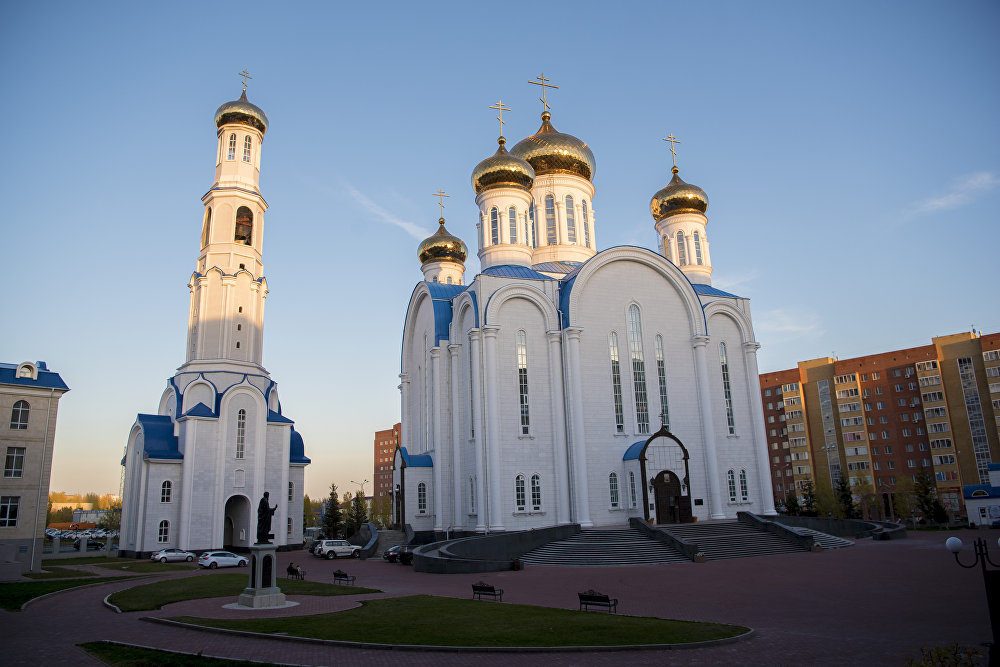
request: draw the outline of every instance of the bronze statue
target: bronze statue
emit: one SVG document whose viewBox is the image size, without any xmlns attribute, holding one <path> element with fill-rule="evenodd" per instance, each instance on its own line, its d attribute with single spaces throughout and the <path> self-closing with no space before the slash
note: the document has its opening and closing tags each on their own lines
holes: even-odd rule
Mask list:
<svg viewBox="0 0 1000 667">
<path fill-rule="evenodd" d="M 273 536 L 270 532 L 272 515 L 276 512 L 277 506 L 272 508 L 269 504 L 269 493 L 265 491 L 258 505 L 257 534 L 257 544 L 269 544 L 270 540 Z"/>
</svg>

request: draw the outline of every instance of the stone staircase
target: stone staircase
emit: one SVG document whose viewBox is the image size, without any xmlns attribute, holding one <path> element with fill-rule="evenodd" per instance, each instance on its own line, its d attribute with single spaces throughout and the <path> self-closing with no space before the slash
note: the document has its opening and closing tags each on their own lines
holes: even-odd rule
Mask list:
<svg viewBox="0 0 1000 667">
<path fill-rule="evenodd" d="M 379 533 L 375 556 L 381 557 L 383 552 L 393 546 L 407 543 L 407 539 L 404 531 L 398 530 L 386 530 Z"/>
<path fill-rule="evenodd" d="M 853 541 L 845 539 L 804 527 L 792 526 L 786 526 L 799 534 L 813 536 L 815 543 L 822 547 L 823 550 L 848 547 L 854 545 Z"/>
<path fill-rule="evenodd" d="M 615 530 L 585 530 L 568 539 L 549 543 L 523 555 L 520 559 L 524 563 L 534 565 L 585 566 L 616 566 L 639 565 L 681 562 L 690 562 L 687 558 L 666 545 L 648 538 L 636 529 L 619 529 Z"/>
<path fill-rule="evenodd" d="M 673 524 L 659 527 L 660 530 L 698 545 L 700 551 L 704 553 L 707 560 L 715 560 L 797 552 L 804 551 L 801 547 L 770 533 L 760 531 L 738 521 L 719 520 L 685 524 Z"/>
</svg>

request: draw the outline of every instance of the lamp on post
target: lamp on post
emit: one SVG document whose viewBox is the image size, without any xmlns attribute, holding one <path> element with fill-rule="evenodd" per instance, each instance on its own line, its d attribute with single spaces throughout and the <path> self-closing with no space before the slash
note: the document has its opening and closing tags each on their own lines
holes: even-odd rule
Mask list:
<svg viewBox="0 0 1000 667">
<path fill-rule="evenodd" d="M 968 566 L 960 561 L 959 554 L 963 547 L 963 541 L 955 536 L 946 540 L 945 545 L 948 550 L 953 553 L 957 564 L 969 570 L 979 564 L 983 575 L 993 640 L 989 645 L 989 667 L 997 667 L 1000 663 L 1000 652 L 995 651 L 1000 623 L 1000 570 L 988 570 L 986 566 L 987 562 L 994 568 L 1000 567 L 990 559 L 987 548 L 987 541 L 983 538 L 977 538 L 974 543 L 974 560 Z"/>
</svg>

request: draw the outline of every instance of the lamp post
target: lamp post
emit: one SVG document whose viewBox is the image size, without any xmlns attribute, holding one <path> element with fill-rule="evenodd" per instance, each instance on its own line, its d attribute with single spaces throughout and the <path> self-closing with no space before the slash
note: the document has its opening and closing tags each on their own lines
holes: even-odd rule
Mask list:
<svg viewBox="0 0 1000 667">
<path fill-rule="evenodd" d="M 963 541 L 956 537 L 946 539 L 945 545 L 948 550 L 953 553 L 957 564 L 963 568 L 970 569 L 979 564 L 983 575 L 984 585 L 986 594 L 993 641 L 989 645 L 989 667 L 997 667 L 1000 663 L 1000 652 L 993 651 L 997 644 L 998 630 L 1000 623 L 1000 570 L 988 570 L 985 564 L 989 563 L 994 568 L 1000 567 L 989 558 L 986 538 L 977 538 L 974 543 L 974 551 L 975 555 L 973 561 L 967 565 L 961 562 L 959 554 L 963 547 Z"/>
</svg>

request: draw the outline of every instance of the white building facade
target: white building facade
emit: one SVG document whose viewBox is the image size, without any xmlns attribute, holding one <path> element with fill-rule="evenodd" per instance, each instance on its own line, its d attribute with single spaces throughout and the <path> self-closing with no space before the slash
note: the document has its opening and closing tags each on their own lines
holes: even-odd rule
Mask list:
<svg viewBox="0 0 1000 667">
<path fill-rule="evenodd" d="M 249 547 L 256 539 L 256 506 L 265 491 L 276 510 L 272 522 L 273 542 L 279 545 L 301 545 L 304 468 L 308 463 L 302 439 L 282 410 L 276 384 L 262 365 L 264 303 L 268 291 L 262 265 L 263 215 L 268 207 L 259 190 L 261 144 L 269 123 L 263 111 L 247 101 L 245 88 L 239 100 L 221 105 L 215 115 L 218 137 L 214 184 L 202 198 L 205 207 L 198 258 L 188 286 L 191 292 L 185 362 L 167 383 L 156 414 L 139 414 L 130 432 L 122 464 L 125 468 L 120 548 L 123 555 L 143 555 L 168 546 L 192 550 Z"/>
<path fill-rule="evenodd" d="M 738 510 L 774 515 L 753 329 L 748 300 L 713 288 L 707 234 L 707 195 L 677 176 L 654 196 L 651 206 L 659 253 L 639 247 L 616 247 L 598 252 L 593 177 L 596 162 L 588 146 L 575 137 L 556 131 L 546 110 L 539 131 L 507 151 L 502 137 L 497 153 L 480 163 L 472 175 L 479 215 L 478 252 L 483 269 L 467 286 L 454 268 L 465 260 L 465 246 L 451 235 L 446 248 L 439 233 L 423 242 L 420 251 L 424 279 L 413 290 L 404 323 L 401 366 L 402 434 L 394 470 L 395 518 L 421 533 L 452 531 L 485 532 L 532 529 L 570 523 L 604 527 L 625 526 L 630 518 L 666 523 L 735 517 Z"/>
</svg>

